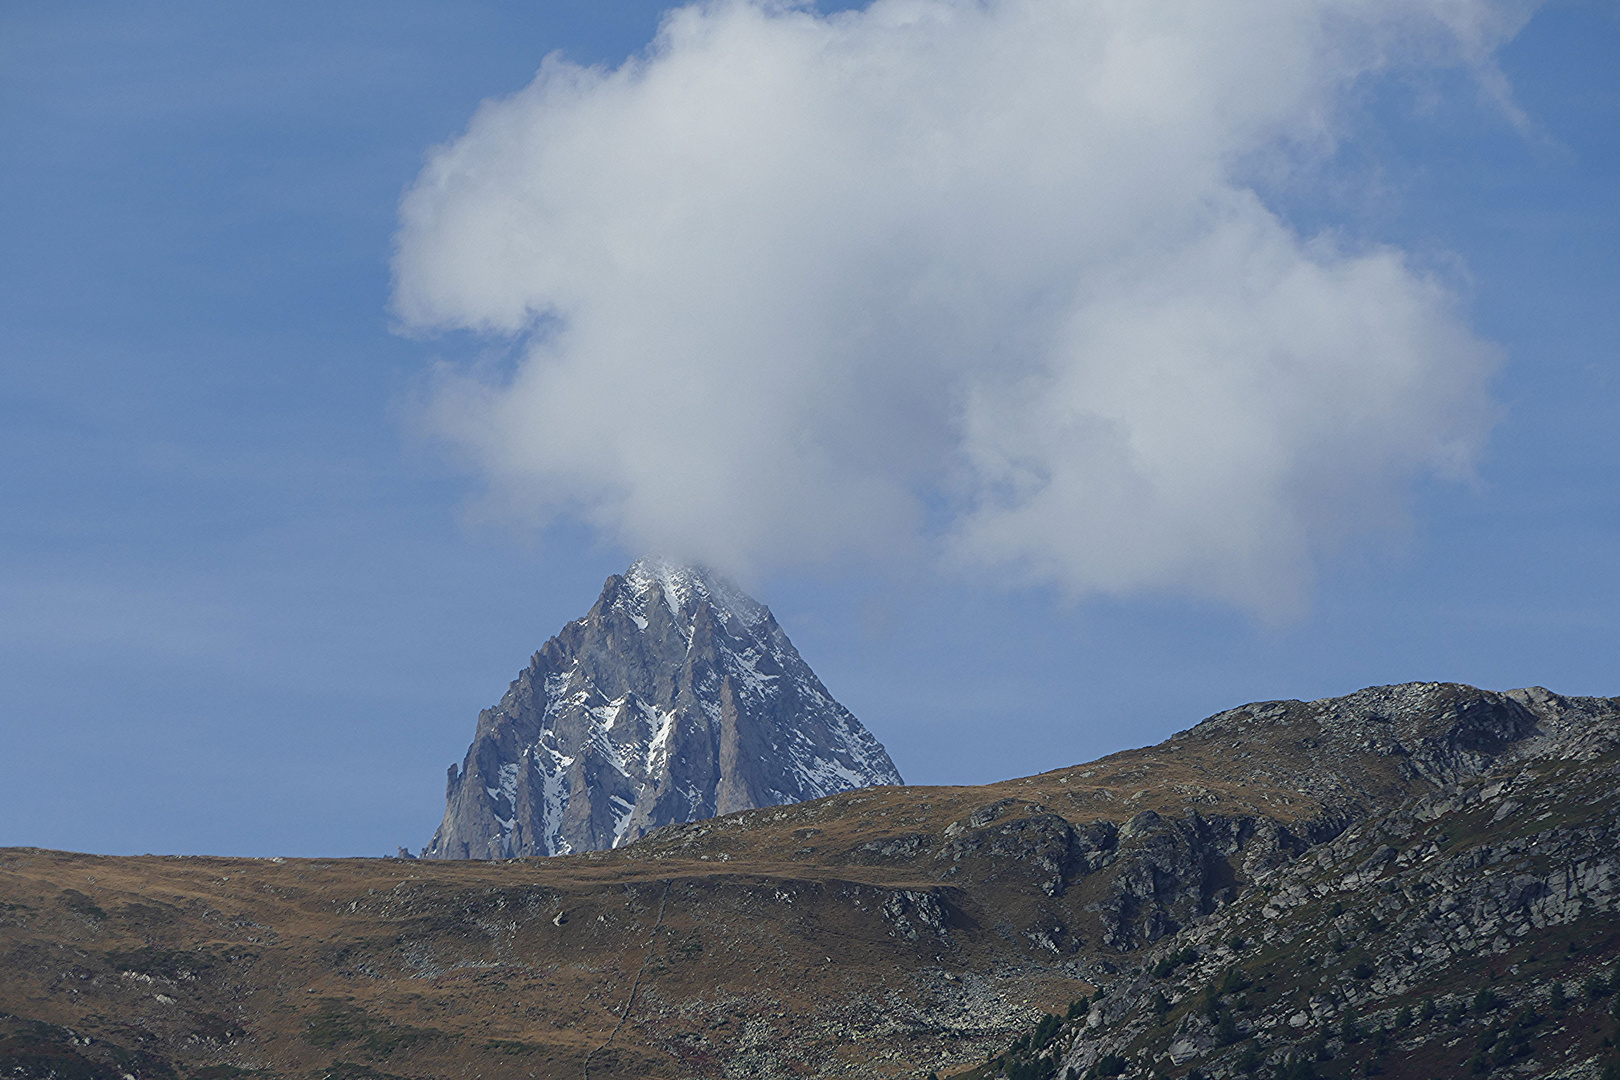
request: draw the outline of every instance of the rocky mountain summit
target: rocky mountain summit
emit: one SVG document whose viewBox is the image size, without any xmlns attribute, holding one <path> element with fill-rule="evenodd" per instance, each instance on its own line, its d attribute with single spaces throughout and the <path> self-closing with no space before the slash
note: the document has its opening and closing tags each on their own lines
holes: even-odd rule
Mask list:
<svg viewBox="0 0 1620 1080">
<path fill-rule="evenodd" d="M 850 712 L 833 699 L 765 607 L 713 571 L 646 558 L 608 580 L 593 609 L 542 646 L 496 706 L 480 714 L 475 736 L 461 768 L 450 766 L 445 818 L 422 855 L 429 858 L 499 858 L 611 849 L 641 837 L 655 828 L 749 809 L 799 802 L 865 786 L 903 783 L 883 747 Z"/>
</svg>

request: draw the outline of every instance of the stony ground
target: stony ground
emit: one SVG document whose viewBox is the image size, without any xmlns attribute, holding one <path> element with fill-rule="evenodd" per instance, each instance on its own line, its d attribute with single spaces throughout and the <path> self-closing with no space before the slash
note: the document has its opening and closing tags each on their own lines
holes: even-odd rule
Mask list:
<svg viewBox="0 0 1620 1080">
<path fill-rule="evenodd" d="M 1232 903 L 1156 942 L 1107 985 L 1105 995 L 1020 1041 L 972 1077 L 1343 1077 L 1438 1078 L 1482 1076 L 1595 1078 L 1620 1074 L 1620 755 L 1614 748 L 1612 720 L 1596 709 L 1591 724 L 1501 755 L 1478 775 L 1413 795 L 1256 878 Z"/>
<path fill-rule="evenodd" d="M 975 788 L 881 788 L 668 829 L 614 853 L 506 862 L 108 858 L 11 848 L 0 858 L 0 1077 L 122 1077 L 800 1077 L 1154 1075 L 1466 1076 L 1476 1067 L 1509 1075 L 1595 1074 L 1614 1034 L 1606 986 L 1616 952 L 1614 806 L 1620 702 L 1431 685 L 1376 689 L 1333 702 L 1270 703 L 1220 715 L 1162 745 L 1035 777 Z"/>
</svg>

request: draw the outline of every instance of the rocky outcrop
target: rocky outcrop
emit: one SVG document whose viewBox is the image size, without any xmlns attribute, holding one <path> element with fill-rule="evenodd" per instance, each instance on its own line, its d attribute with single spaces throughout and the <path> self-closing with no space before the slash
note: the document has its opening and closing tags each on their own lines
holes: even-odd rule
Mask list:
<svg viewBox="0 0 1620 1080">
<path fill-rule="evenodd" d="M 1242 1077 L 1437 1076 L 1597 1077 L 1604 1067 L 1620 1071 L 1611 995 L 1620 990 L 1620 699 L 1567 699 L 1538 688 L 1497 694 L 1444 684 L 1378 688 L 1323 703 L 1265 703 L 1222 714 L 1171 740 L 1177 746 L 1221 744 L 1270 778 L 1322 796 L 1317 814 L 1288 824 L 1262 815 L 1219 818 L 1141 813 L 1124 824 L 1097 875 L 1100 943 L 1120 957 L 1097 979 L 1107 996 L 1077 1003 L 1072 1015 L 1025 1035 L 970 1077 Z M 1288 774 L 1299 757 L 1326 765 L 1317 775 Z"/>
<path fill-rule="evenodd" d="M 450 768 L 445 819 L 422 855 L 431 858 L 496 858 L 602 850 L 628 843 L 661 826 L 759 807 L 794 803 L 864 786 L 903 782 L 886 752 L 857 719 L 832 698 L 765 607 L 713 572 L 646 559 L 608 580 L 594 608 L 543 646 L 496 706 L 483 712 L 464 763 Z"/>
</svg>

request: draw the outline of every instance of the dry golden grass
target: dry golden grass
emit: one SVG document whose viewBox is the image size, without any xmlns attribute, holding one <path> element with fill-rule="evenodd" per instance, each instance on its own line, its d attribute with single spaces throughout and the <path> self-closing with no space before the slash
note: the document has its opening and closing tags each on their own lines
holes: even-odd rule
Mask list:
<svg viewBox="0 0 1620 1080">
<path fill-rule="evenodd" d="M 544 860 L 468 862 L 350 859 L 113 858 L 26 849 L 0 851 L 0 1004 L 14 1027 L 40 1021 L 97 1040 L 75 1051 L 93 1063 L 116 1051 L 149 1054 L 147 1073 L 221 1077 L 259 1069 L 270 1076 L 581 1077 L 653 1078 L 720 1075 L 721 1062 L 763 1076 L 918 1076 L 978 1062 L 1036 1016 L 1088 991 L 1082 964 L 1100 956 L 1095 928 L 1099 881 L 1049 895 L 1030 860 L 986 849 L 946 859 L 951 837 L 989 823 L 1061 818 L 1071 823 L 1124 822 L 1145 811 L 1297 821 L 1321 812 L 1325 794 L 1312 790 L 1311 734 L 1284 717 L 1257 731 L 1236 722 L 1205 725 L 1171 742 L 1032 777 L 979 787 L 883 787 L 666 830 L 620 851 Z M 1351 769 L 1352 789 L 1399 788 L 1392 766 L 1371 755 Z M 925 924 L 905 894 L 934 898 L 947 921 L 942 934 Z"/>
</svg>

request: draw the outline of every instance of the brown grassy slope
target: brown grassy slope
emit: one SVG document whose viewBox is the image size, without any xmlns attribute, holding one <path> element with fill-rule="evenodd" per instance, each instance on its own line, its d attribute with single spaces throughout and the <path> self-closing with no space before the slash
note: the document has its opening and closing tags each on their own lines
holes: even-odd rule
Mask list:
<svg viewBox="0 0 1620 1080">
<path fill-rule="evenodd" d="M 1109 977 L 1142 946 L 1229 902 L 1254 877 L 1371 806 L 1430 785 L 1419 773 L 1439 761 L 1483 700 L 1488 728 L 1523 706 L 1467 687 L 1372 690 L 1341 703 L 1270 703 L 1225 713 L 1166 743 L 1051 773 L 980 787 L 878 788 L 666 830 L 618 852 L 507 862 L 109 858 L 22 849 L 0 852 L 0 1008 L 12 1017 L 0 1062 L 59 1054 L 132 1075 L 224 1076 L 255 1069 L 274 1076 L 563 1077 L 594 1077 L 913 1076 L 983 1060 L 1043 1010 L 1055 1010 Z"/>
</svg>

